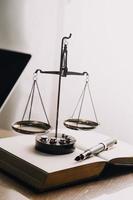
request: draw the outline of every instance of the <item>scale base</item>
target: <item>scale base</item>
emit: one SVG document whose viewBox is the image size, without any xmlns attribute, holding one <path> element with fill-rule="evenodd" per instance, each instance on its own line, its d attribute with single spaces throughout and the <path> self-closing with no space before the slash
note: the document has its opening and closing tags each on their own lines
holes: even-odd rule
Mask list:
<svg viewBox="0 0 133 200">
<path fill-rule="evenodd" d="M 63 134 L 59 137 L 51 137 L 44 135 L 46 134 L 40 134 L 42 135 L 37 135 L 36 137 L 36 141 L 35 148 L 40 151 L 45 153 L 59 155 L 66 154 L 74 152 L 75 148 L 75 143 L 76 141 L 74 137 L 64 134 Z"/>
</svg>

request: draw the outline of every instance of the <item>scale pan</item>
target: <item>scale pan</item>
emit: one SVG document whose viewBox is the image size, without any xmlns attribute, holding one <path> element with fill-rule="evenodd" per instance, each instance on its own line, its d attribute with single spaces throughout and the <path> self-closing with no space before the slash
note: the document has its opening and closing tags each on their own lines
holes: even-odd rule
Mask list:
<svg viewBox="0 0 133 200">
<path fill-rule="evenodd" d="M 99 124 L 96 122 L 88 120 L 78 119 L 70 118 L 72 119 L 68 119 L 64 121 L 64 126 L 67 128 L 77 130 L 87 130 L 96 128 Z"/>
<path fill-rule="evenodd" d="M 50 125 L 46 123 L 38 121 L 26 120 L 22 121 L 19 121 L 13 124 L 12 126 L 13 130 L 15 130 L 17 132 L 25 134 L 30 134 L 43 133 L 49 129 L 50 127 Z"/>
</svg>

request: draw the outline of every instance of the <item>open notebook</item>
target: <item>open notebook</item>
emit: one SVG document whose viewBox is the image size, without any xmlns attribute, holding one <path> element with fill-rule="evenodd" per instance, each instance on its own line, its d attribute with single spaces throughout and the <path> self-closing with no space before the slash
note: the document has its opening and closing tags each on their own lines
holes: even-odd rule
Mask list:
<svg viewBox="0 0 133 200">
<path fill-rule="evenodd" d="M 133 147 L 126 143 L 120 141 L 109 150 L 98 154 L 98 155 L 82 161 L 80 162 L 75 161 L 74 158 L 86 149 L 87 149 L 95 145 L 104 140 L 109 138 L 109 137 L 99 133 L 92 131 L 84 132 L 65 129 L 63 133 L 71 135 L 75 137 L 77 141 L 76 144 L 76 148 L 74 152 L 69 154 L 63 155 L 51 155 L 39 152 L 40 151 L 35 150 L 35 135 L 26 135 L 16 136 L 8 138 L 4 138 L 0 139 L 0 168 L 5 171 L 38 190 L 42 191 L 51 188 L 57 187 L 68 184 L 99 176 L 103 171 L 106 165 L 110 165 L 111 162 L 114 165 L 133 165 Z"/>
</svg>

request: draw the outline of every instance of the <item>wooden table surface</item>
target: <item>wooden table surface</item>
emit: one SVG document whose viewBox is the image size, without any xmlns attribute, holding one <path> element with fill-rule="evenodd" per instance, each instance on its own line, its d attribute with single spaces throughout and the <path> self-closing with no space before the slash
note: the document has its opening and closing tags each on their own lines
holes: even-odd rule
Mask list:
<svg viewBox="0 0 133 200">
<path fill-rule="evenodd" d="M 7 175 L 2 172 L 0 172 L 0 200 L 24 200 L 28 199 L 35 200 L 88 200 L 92 199 L 94 200 L 98 198 L 98 199 L 103 200 L 107 199 L 108 200 L 112 200 L 112 194 L 118 193 L 118 195 L 120 191 L 127 191 L 126 196 L 127 196 L 127 200 L 133 199 L 133 173 L 128 170 L 125 173 L 113 176 L 105 176 L 104 178 L 96 180 L 90 181 L 77 185 L 45 192 L 41 193 L 36 193 L 31 189 L 27 187 L 18 181 Z M 15 135 L 13 133 L 5 131 L 0 131 L 0 137 L 3 137 Z M 129 187 L 132 192 L 128 193 L 128 189 Z M 107 198 L 105 198 L 105 195 L 108 195 Z"/>
</svg>

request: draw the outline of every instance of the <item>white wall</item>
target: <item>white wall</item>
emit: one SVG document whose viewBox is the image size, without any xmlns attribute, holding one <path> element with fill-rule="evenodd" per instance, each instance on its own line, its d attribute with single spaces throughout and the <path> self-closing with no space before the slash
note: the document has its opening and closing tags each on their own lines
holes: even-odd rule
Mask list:
<svg viewBox="0 0 133 200">
<path fill-rule="evenodd" d="M 9 129 L 12 123 L 21 119 L 31 87 L 33 74 L 36 68 L 40 68 L 46 70 L 53 70 L 59 66 L 60 42 L 62 36 L 61 32 L 62 28 L 62 21 L 63 3 L 59 0 L 27 0 L 20 1 L 14 0 L 0 0 L 0 47 L 15 50 L 21 51 L 28 52 L 32 54 L 32 58 L 27 67 L 21 78 L 19 83 L 2 111 L 0 115 L 0 126 L 3 128 Z M 40 77 L 40 82 L 39 82 L 42 87 L 43 92 L 45 95 L 45 88 L 46 90 L 46 98 L 44 98 L 46 105 L 48 114 L 51 121 L 55 121 L 55 112 L 51 106 L 53 106 L 56 98 L 53 86 L 54 86 L 55 82 L 51 79 L 43 77 Z M 43 116 L 42 107 L 38 104 L 38 98 L 35 102 L 35 109 L 33 113 L 33 119 L 42 119 Z"/>
<path fill-rule="evenodd" d="M 129 0 L 88 0 L 72 0 L 66 1 L 65 12 L 64 34 L 71 32 L 74 34 L 70 44 L 71 52 L 69 59 L 70 66 L 75 66 L 75 70 L 82 70 L 86 69 L 90 74 L 90 82 L 95 102 L 95 105 L 99 120 L 101 124 L 98 130 L 105 133 L 119 137 L 133 144 L 133 94 L 132 90 L 133 86 L 133 28 L 132 22 L 133 16 L 132 7 L 133 9 L 133 1 Z"/>
<path fill-rule="evenodd" d="M 71 32 L 73 34 L 68 46 L 68 62 L 69 70 L 76 71 L 88 71 L 90 75 L 90 84 L 98 117 L 100 124 L 98 131 L 119 137 L 133 144 L 133 138 L 132 134 L 133 130 L 132 124 L 133 118 L 133 101 L 132 88 L 133 83 L 132 72 L 133 61 L 132 57 L 133 51 L 133 29 L 132 22 L 133 14 L 132 10 L 133 4 L 131 0 L 83 0 L 37 0 L 22 1 L 12 0 L 0 0 L 0 45 L 2 47 L 30 52 L 33 56 L 31 61 L 22 77 L 20 82 L 7 104 L 1 113 L 1 127 L 8 128 L 12 122 L 21 118 L 32 81 L 32 74 L 36 67 L 47 66 L 44 70 L 58 70 L 60 51 L 60 43 L 62 36 L 67 35 Z M 60 121 L 60 126 L 65 119 L 71 116 L 74 107 L 84 85 L 85 81 L 84 77 L 68 77 L 63 79 L 62 86 Z M 56 88 L 57 78 L 53 77 L 45 77 L 40 76 L 40 81 L 45 97 L 45 102 L 50 120 L 54 126 L 56 106 Z M 90 119 L 94 119 L 93 113 L 90 109 L 90 101 L 85 100 L 85 107 L 82 114 Z M 39 107 L 35 106 L 35 119 L 41 116 Z"/>
</svg>

